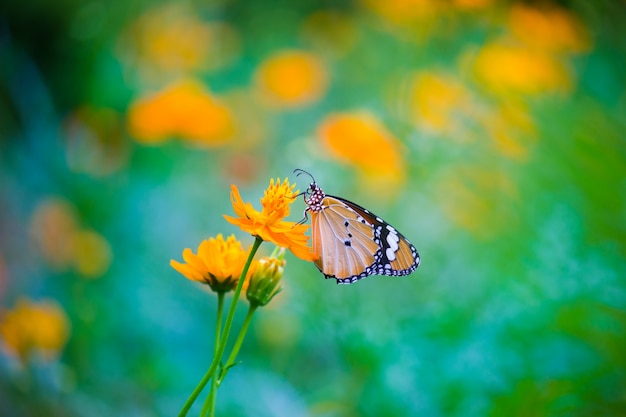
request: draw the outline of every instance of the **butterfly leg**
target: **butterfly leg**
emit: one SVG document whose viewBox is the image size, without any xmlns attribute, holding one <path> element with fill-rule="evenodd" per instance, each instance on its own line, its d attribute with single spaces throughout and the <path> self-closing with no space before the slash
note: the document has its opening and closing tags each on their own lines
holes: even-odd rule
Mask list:
<svg viewBox="0 0 626 417">
<path fill-rule="evenodd" d="M 308 213 L 309 209 L 308 207 L 304 210 L 303 214 L 303 218 L 295 224 L 297 225 L 304 224 L 307 220 L 308 222 Z"/>
</svg>

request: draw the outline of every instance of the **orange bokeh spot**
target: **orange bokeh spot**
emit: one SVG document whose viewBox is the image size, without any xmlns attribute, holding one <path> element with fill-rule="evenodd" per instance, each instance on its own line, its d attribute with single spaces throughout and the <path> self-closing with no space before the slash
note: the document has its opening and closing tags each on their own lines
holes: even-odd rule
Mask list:
<svg viewBox="0 0 626 417">
<path fill-rule="evenodd" d="M 567 11 L 558 8 L 538 9 L 522 5 L 516 5 L 511 11 L 509 18 L 510 29 L 514 36 L 529 46 L 538 49 L 559 52 L 584 52 L 590 48 L 590 40 L 588 32 L 582 23 Z"/>
<path fill-rule="evenodd" d="M 230 109 L 223 104 L 204 89 L 202 85 L 193 81 L 183 81 L 174 84 L 155 94 L 140 99 L 131 106 L 128 113 L 128 124 L 131 135 L 141 142 L 146 143 L 160 143 L 171 137 L 179 137 L 192 143 L 207 146 L 218 146 L 229 142 L 235 134 L 235 124 Z"/>
<path fill-rule="evenodd" d="M 261 93 L 269 102 L 282 107 L 294 107 L 307 105 L 319 100 L 326 91 L 328 82 L 327 72 L 321 60 L 312 54 L 302 51 L 291 50 L 276 53 L 263 62 L 256 73 L 256 81 Z"/>
<path fill-rule="evenodd" d="M 365 173 L 395 181 L 402 181 L 404 177 L 405 164 L 400 152 L 400 143 L 383 125 L 375 116 L 367 113 L 346 113 L 330 115 L 322 122 L 318 129 L 318 134 L 323 144 L 333 156 L 343 161 L 357 166 Z"/>
</svg>

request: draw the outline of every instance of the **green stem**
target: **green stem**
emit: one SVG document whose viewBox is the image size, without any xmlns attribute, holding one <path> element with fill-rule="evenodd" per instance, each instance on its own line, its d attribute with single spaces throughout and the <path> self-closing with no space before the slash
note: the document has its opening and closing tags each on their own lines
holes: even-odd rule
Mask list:
<svg viewBox="0 0 626 417">
<path fill-rule="evenodd" d="M 222 358 L 231 328 L 237 304 L 248 270 L 257 251 L 263 240 L 257 236 L 250 251 L 249 255 L 235 290 L 225 323 L 224 330 L 219 345 L 212 362 L 208 370 L 185 403 L 178 416 L 179 417 L 185 417 L 200 393 L 209 381 L 214 375 Z"/>
<path fill-rule="evenodd" d="M 246 334 L 257 306 L 250 305 L 249 309 L 241 329 L 226 364 L 221 369 L 217 376 L 213 377 L 211 383 L 210 391 L 204 403 L 200 416 L 203 417 L 215 417 L 215 408 L 217 392 L 217 389 L 225 377 L 229 369 L 233 366 Z"/>
<path fill-rule="evenodd" d="M 252 319 L 254 312 L 256 311 L 257 305 L 253 305 L 251 304 L 244 322 L 238 336 L 234 346 L 223 370 L 222 374 L 218 376 L 217 386 L 219 386 L 225 377 L 228 371 L 234 364 Z"/>
<path fill-rule="evenodd" d="M 216 324 L 216 330 L 214 350 L 214 355 L 216 355 L 218 350 L 219 345 L 221 336 L 221 332 L 222 316 L 224 296 L 224 292 L 218 292 L 218 306 Z M 217 383 L 217 378 L 212 378 L 211 383 L 210 394 L 203 406 L 201 411 L 200 416 L 206 416 L 209 409 L 209 406 L 213 411 L 215 402 L 217 390 L 216 391 Z"/>
</svg>

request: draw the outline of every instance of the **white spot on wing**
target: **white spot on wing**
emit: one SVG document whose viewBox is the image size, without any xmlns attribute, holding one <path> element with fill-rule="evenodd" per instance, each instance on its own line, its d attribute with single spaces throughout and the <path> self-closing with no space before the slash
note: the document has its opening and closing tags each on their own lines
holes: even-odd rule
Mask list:
<svg viewBox="0 0 626 417">
<path fill-rule="evenodd" d="M 389 234 L 387 235 L 386 240 L 388 247 L 386 250 L 386 254 L 389 261 L 394 261 L 396 258 L 396 253 L 399 248 L 399 237 L 395 229 L 389 225 L 386 225 L 387 229 L 389 230 Z"/>
</svg>

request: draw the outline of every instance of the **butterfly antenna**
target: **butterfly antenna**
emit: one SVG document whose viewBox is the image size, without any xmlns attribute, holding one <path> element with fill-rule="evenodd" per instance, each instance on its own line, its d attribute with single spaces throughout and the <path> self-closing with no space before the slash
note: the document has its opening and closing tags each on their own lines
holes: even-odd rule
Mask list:
<svg viewBox="0 0 626 417">
<path fill-rule="evenodd" d="M 293 171 L 296 175 L 296 177 L 300 176 L 301 174 L 305 174 L 309 176 L 311 178 L 313 183 L 315 183 L 316 182 L 313 176 L 308 172 L 304 170 L 300 169 L 296 169 Z"/>
</svg>

